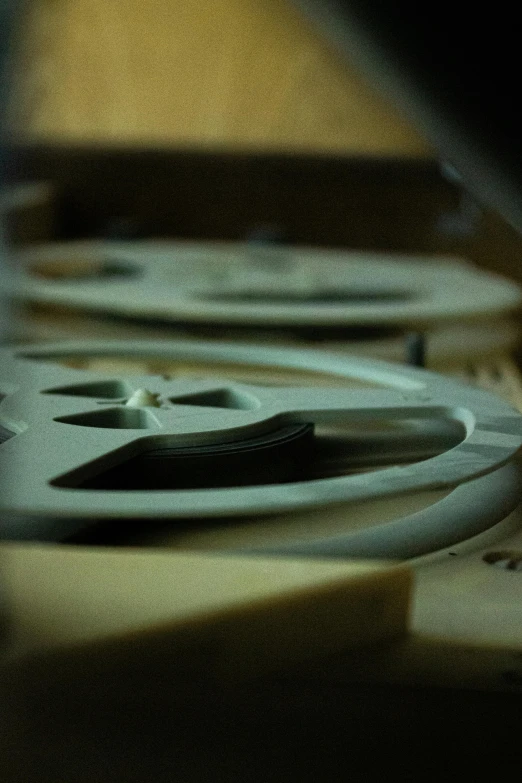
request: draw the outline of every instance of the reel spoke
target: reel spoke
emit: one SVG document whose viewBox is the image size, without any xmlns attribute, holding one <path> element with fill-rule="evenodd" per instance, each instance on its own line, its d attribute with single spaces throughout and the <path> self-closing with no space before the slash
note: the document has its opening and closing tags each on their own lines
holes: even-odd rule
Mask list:
<svg viewBox="0 0 522 783">
<path fill-rule="evenodd" d="M 323 421 L 332 416 L 342 414 L 343 420 L 358 419 L 368 416 L 374 418 L 413 417 L 423 414 L 442 406 L 442 400 L 436 400 L 429 393 L 388 389 L 364 389 L 360 390 L 312 388 L 284 388 L 275 390 L 263 390 L 258 393 L 265 408 L 286 416 L 297 414 L 301 416 L 317 416 Z"/>
</svg>

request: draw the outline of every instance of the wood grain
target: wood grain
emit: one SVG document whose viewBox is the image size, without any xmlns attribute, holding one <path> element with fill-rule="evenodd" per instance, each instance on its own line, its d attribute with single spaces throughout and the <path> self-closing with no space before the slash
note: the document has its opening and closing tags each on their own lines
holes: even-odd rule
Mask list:
<svg viewBox="0 0 522 783">
<path fill-rule="evenodd" d="M 22 138 L 133 144 L 305 150 L 362 154 L 422 156 L 431 153 L 425 141 L 353 71 L 346 68 L 290 2 L 283 0 L 146 0 L 33 0 L 22 31 L 13 104 L 13 120 Z"/>
</svg>

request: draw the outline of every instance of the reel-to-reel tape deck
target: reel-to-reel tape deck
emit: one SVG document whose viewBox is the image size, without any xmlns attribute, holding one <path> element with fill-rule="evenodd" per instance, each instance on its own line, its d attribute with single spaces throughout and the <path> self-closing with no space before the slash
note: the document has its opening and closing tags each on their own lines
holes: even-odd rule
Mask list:
<svg viewBox="0 0 522 783">
<path fill-rule="evenodd" d="M 395 725 L 409 710 L 396 702 L 409 684 L 502 691 L 522 689 L 522 488 L 519 451 L 522 444 L 522 384 L 518 370 L 520 287 L 458 259 L 324 250 L 259 242 L 125 241 L 137 226 L 136 236 L 238 236 L 255 221 L 276 219 L 309 242 L 365 244 L 335 226 L 363 224 L 374 203 L 363 186 L 362 208 L 345 212 L 354 178 L 339 184 L 328 167 L 319 188 L 308 184 L 322 169 L 313 161 L 304 180 L 291 176 L 271 209 L 257 208 L 278 188 L 282 156 L 246 190 L 237 183 L 264 167 L 232 163 L 232 177 L 220 177 L 220 166 L 184 165 L 185 151 L 165 170 L 163 156 L 116 156 L 113 168 L 89 152 L 29 163 L 28 177 L 56 181 L 62 216 L 58 236 L 99 235 L 101 240 L 50 242 L 53 231 L 14 231 L 15 240 L 44 240 L 11 254 L 16 262 L 2 276 L 0 295 L 11 299 L 13 318 L 0 350 L 0 752 L 8 781 L 257 779 L 248 744 L 239 740 L 229 755 L 242 760 L 245 774 L 219 768 L 220 743 L 232 745 L 225 701 L 240 725 L 259 704 L 277 705 L 251 724 L 269 741 L 258 759 L 262 780 L 277 773 L 268 744 L 318 708 L 317 728 L 335 702 L 346 701 L 334 754 L 345 744 L 350 754 L 344 776 L 354 769 L 354 750 L 368 763 L 367 734 L 375 735 L 376 754 L 389 767 Z M 407 93 L 441 150 L 516 227 L 520 225 L 519 181 L 510 125 L 493 78 L 470 91 L 475 105 L 447 89 L 427 30 L 398 16 L 395 36 L 384 13 L 362 26 L 357 8 L 345 3 L 318 13 L 337 42 L 379 70 L 379 81 Z M 401 202 L 375 243 L 369 224 L 362 232 L 370 246 L 433 247 L 431 230 L 463 235 L 479 229 L 475 207 L 472 217 L 454 213 L 454 194 L 433 191 L 420 169 L 405 201 L 394 180 L 384 200 Z M 324 738 L 308 724 L 285 779 L 321 780 L 326 771 L 310 769 L 305 745 L 319 746 Z M 430 204 L 416 235 L 394 245 L 393 221 L 403 224 L 417 198 Z M 459 701 L 446 694 L 441 722 L 450 724 L 446 738 L 465 747 L 475 719 L 447 721 Z M 442 766 L 437 719 L 430 714 L 425 764 Z M 399 753 L 415 758 L 417 710 L 407 722 Z M 456 35 L 447 72 L 457 87 L 462 43 Z M 301 231 L 325 194 L 323 230 Z M 232 196 L 225 220 L 215 220 L 214 207 L 224 193 Z M 383 683 L 402 686 L 387 701 L 371 703 Z M 487 711 L 487 729 L 496 721 L 505 734 L 505 713 Z M 490 735 L 479 740 L 496 766 L 505 760 L 491 750 Z M 27 199 L 47 209 L 50 193 Z M 191 213 L 213 213 L 196 227 Z M 488 133 L 480 138 L 480 118 L 488 117 Z M 289 717 L 270 734 L 266 724 Z M 324 689 L 328 710 L 315 703 Z M 375 721 L 384 703 L 387 720 Z M 362 699 L 350 700 L 362 683 Z M 298 193 L 293 210 L 284 207 Z"/>
</svg>

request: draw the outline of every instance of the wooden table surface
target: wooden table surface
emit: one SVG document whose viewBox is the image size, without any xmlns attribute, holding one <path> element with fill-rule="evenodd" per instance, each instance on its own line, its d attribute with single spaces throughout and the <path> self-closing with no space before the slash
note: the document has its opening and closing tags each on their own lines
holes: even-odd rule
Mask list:
<svg viewBox="0 0 522 783">
<path fill-rule="evenodd" d="M 381 155 L 420 156 L 432 154 L 425 140 L 356 71 L 347 67 L 288 0 L 121 0 L 33 0 L 21 33 L 13 105 L 13 118 L 22 139 L 39 140 L 248 149 L 253 148 Z"/>
</svg>

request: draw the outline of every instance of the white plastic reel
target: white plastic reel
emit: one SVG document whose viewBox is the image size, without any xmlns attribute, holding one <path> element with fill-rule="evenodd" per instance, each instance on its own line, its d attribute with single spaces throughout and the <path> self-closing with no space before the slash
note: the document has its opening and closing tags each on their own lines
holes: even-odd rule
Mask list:
<svg viewBox="0 0 522 783">
<path fill-rule="evenodd" d="M 1 503 L 5 537 L 59 537 L 86 525 L 86 520 L 178 519 L 255 516 L 294 512 L 430 490 L 456 487 L 437 510 L 437 503 L 425 511 L 419 525 L 411 528 L 407 518 L 388 527 L 390 534 L 404 543 L 395 556 L 421 554 L 477 533 L 506 516 L 519 500 L 519 489 L 509 462 L 522 444 L 522 417 L 503 400 L 429 372 L 325 353 L 186 341 L 177 343 L 67 343 L 3 350 L 0 355 L 2 369 L 0 427 L 13 435 L 0 446 L 3 481 Z M 414 429 L 394 430 L 389 439 L 377 441 L 375 448 L 385 447 L 399 463 L 403 452 L 411 449 L 412 438 L 427 445 L 432 438 L 438 445 L 449 421 L 462 435 L 457 445 L 453 428 L 448 450 L 425 460 L 372 472 L 271 485 L 189 490 L 136 491 L 90 490 L 80 488 L 83 480 L 134 455 L 166 443 L 169 447 L 239 442 L 290 423 L 313 422 L 318 425 L 341 421 L 345 424 L 416 421 Z M 225 378 L 167 380 L 159 374 L 115 380 L 113 376 L 48 363 L 78 356 L 154 357 L 159 360 L 202 363 L 213 370 L 223 364 Z M 270 369 L 302 370 L 339 379 L 339 387 L 280 387 L 231 383 L 226 380 L 227 365 L 253 365 Z M 225 408 L 198 404 L 198 399 L 225 390 L 232 404 Z M 130 408 L 126 403 L 141 389 L 149 392 L 151 405 Z M 346 379 L 377 385 L 383 388 L 346 388 Z M 355 554 L 377 556 L 370 545 L 371 555 L 364 547 Z M 341 554 L 350 553 L 349 541 L 344 542 Z M 425 527 L 425 542 L 414 540 Z M 463 513 L 473 500 L 473 513 Z M 69 475 L 69 483 L 58 480 Z"/>
<path fill-rule="evenodd" d="M 237 243 L 157 242 L 121 242 L 85 241 L 81 242 L 48 244 L 21 252 L 17 260 L 17 272 L 9 284 L 12 295 L 33 301 L 58 304 L 126 316 L 182 322 L 284 327 L 410 326 L 443 323 L 448 319 L 482 319 L 514 310 L 521 302 L 520 288 L 514 283 L 453 258 L 424 257 L 279 246 L 260 247 Z"/>
</svg>

